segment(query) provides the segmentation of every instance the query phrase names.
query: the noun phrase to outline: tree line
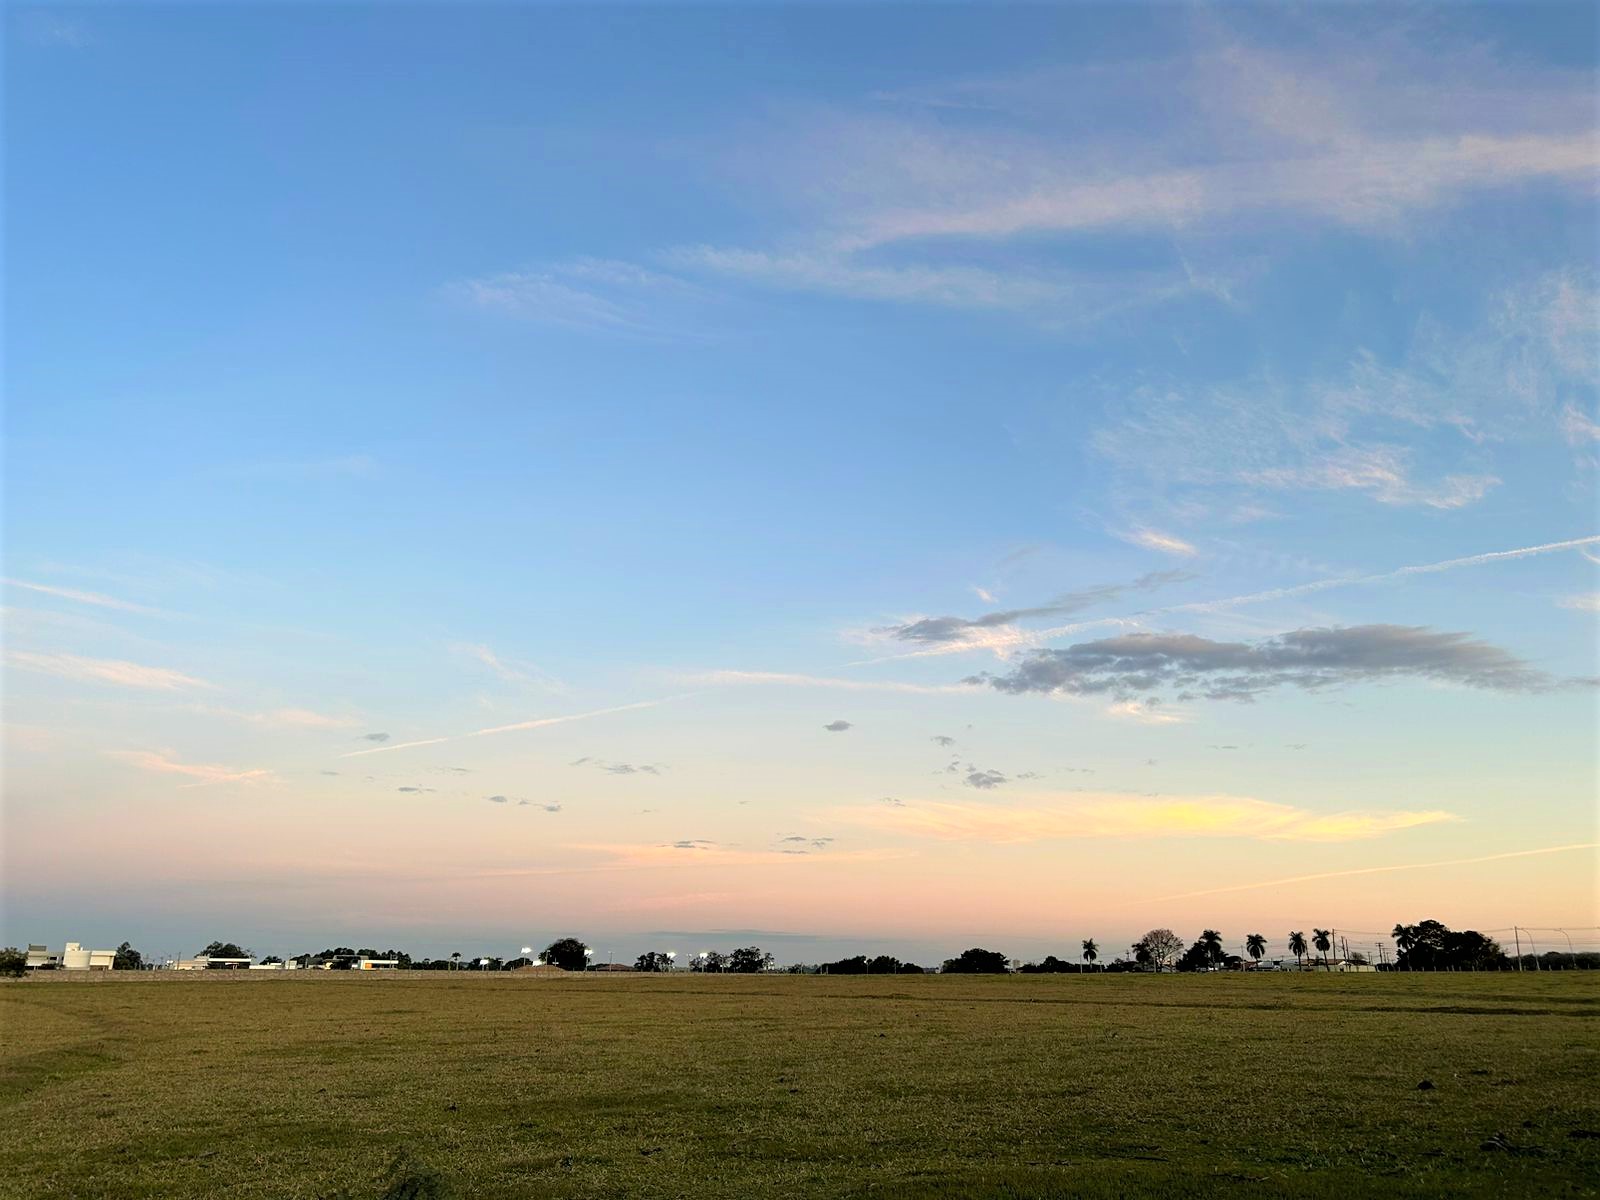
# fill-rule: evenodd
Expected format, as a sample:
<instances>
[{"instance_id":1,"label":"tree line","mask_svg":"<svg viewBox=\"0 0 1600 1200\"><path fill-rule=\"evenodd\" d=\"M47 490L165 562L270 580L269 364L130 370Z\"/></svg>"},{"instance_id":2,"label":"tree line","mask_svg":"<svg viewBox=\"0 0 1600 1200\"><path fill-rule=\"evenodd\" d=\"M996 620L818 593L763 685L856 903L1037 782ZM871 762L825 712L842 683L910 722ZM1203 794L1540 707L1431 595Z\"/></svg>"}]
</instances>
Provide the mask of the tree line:
<instances>
[{"instance_id":1,"label":"tree line","mask_svg":"<svg viewBox=\"0 0 1600 1200\"><path fill-rule=\"evenodd\" d=\"M855 975L1052 973L1206 971L1244 965L1244 956L1228 954L1221 932L1207 928L1188 947L1171 928L1150 929L1127 950L1105 963L1095 938L1082 939L1075 961L1051 955L1021 964L997 950L973 947L931 969L887 954L854 956L827 962L793 964L782 969L785 973ZM1378 964L1379 969L1407 971L1491 970L1561 966L1600 970L1600 954L1593 951L1510 956L1496 940L1475 930L1456 931L1431 918L1414 924L1396 924L1392 931L1396 951L1395 962ZM536 957L464 956L459 950L438 958L416 957L397 949L333 947L287 960L300 968L354 969L362 959L392 961L402 970L501 971L542 965L573 972L593 969L593 949L571 936L555 939ZM633 965L634 971L750 974L777 971L775 956L754 945L727 951L704 951L684 957L663 949L639 954ZM1288 930L1286 943L1298 966L1329 967L1341 959L1353 965L1370 965L1361 951L1338 957L1332 929ZM155 965L125 940L114 953L113 970L143 970ZM253 952L234 941L213 940L198 953L203 957L253 959ZM13 946L0 951L0 975L20 976L26 970L26 955ZM1261 932L1246 935L1242 946L1254 967L1265 957L1269 941ZM285 960L268 954L261 965L285 964Z\"/></svg>"}]
</instances>

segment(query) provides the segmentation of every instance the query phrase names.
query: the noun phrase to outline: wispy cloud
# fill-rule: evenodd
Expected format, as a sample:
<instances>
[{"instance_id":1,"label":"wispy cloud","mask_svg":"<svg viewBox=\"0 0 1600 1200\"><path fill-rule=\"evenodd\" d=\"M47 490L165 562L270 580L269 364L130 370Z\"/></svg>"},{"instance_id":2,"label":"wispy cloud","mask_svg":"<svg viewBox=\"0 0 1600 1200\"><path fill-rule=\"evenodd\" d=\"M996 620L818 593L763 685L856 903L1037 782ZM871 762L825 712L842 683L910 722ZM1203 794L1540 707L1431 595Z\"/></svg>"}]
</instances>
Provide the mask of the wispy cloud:
<instances>
[{"instance_id":1,"label":"wispy cloud","mask_svg":"<svg viewBox=\"0 0 1600 1200\"><path fill-rule=\"evenodd\" d=\"M927 645L913 652L869 661L873 662L965 652L974 649L1014 650L1037 645L1095 628L1136 625L1155 617L1183 614L1218 613L1250 605L1280 601L1348 587L1371 586L1426 575L1574 550L1593 559L1588 547L1600 544L1600 534L1419 564L1411 564L1383 572L1343 575L1292 585L1213 599L1161 606L1121 616L1095 619L1031 631L1017 629L988 631L986 640Z\"/></svg>"},{"instance_id":2,"label":"wispy cloud","mask_svg":"<svg viewBox=\"0 0 1600 1200\"><path fill-rule=\"evenodd\" d=\"M590 711L536 719L472 731L461 734L447 735L380 746L346 753L343 757L356 757L513 732L533 730L625 712L651 708L685 698L681 695L609 707Z\"/></svg>"},{"instance_id":3,"label":"wispy cloud","mask_svg":"<svg viewBox=\"0 0 1600 1200\"><path fill-rule=\"evenodd\" d=\"M166 615L161 610L99 593L8 578L1 581L4 585L87 605L146 615Z\"/></svg>"},{"instance_id":4,"label":"wispy cloud","mask_svg":"<svg viewBox=\"0 0 1600 1200\"><path fill-rule=\"evenodd\" d=\"M455 651L485 666L495 675L506 682L535 684L554 692L564 692L568 689L563 682L534 664L524 661L506 660L485 644L461 644L454 647Z\"/></svg>"},{"instance_id":5,"label":"wispy cloud","mask_svg":"<svg viewBox=\"0 0 1600 1200\"><path fill-rule=\"evenodd\" d=\"M1354 810L1322 813L1248 797L1213 795L1154 797L1109 793L1010 805L928 802L843 808L831 814L838 819L892 833L948 841L1012 844L1104 838L1239 838L1282 841L1333 842L1359 840L1456 819L1446 811Z\"/></svg>"},{"instance_id":6,"label":"wispy cloud","mask_svg":"<svg viewBox=\"0 0 1600 1200\"><path fill-rule=\"evenodd\" d=\"M1561 607L1584 612L1600 612L1600 592L1591 592L1561 597L1558 602Z\"/></svg>"},{"instance_id":7,"label":"wispy cloud","mask_svg":"<svg viewBox=\"0 0 1600 1200\"><path fill-rule=\"evenodd\" d=\"M179 761L168 752L142 751L112 751L109 755L148 772L185 776L197 780L191 787L230 783L251 783L271 780L275 777L271 771L259 768L242 770L213 764L193 764Z\"/></svg>"},{"instance_id":8,"label":"wispy cloud","mask_svg":"<svg viewBox=\"0 0 1600 1200\"><path fill-rule=\"evenodd\" d=\"M358 726L361 722L357 718L326 714L307 709L289 707L255 712L205 706L195 706L194 711L241 721L266 728L282 729L325 730L347 729Z\"/></svg>"},{"instance_id":9,"label":"wispy cloud","mask_svg":"<svg viewBox=\"0 0 1600 1200\"><path fill-rule=\"evenodd\" d=\"M1181 900L1228 893L1279 887L1328 879L1476 864L1543 855L1600 849L1600 843L1581 843L1479 856L1401 864L1363 867L1301 875L1156 897L1150 903Z\"/></svg>"},{"instance_id":10,"label":"wispy cloud","mask_svg":"<svg viewBox=\"0 0 1600 1200\"><path fill-rule=\"evenodd\" d=\"M1186 541L1171 534L1148 528L1142 528L1116 534L1123 540L1135 545L1164 553L1185 557L1192 557L1198 553L1196 547Z\"/></svg>"},{"instance_id":11,"label":"wispy cloud","mask_svg":"<svg viewBox=\"0 0 1600 1200\"><path fill-rule=\"evenodd\" d=\"M975 618L964 618L952 616L924 617L872 631L902 641L930 643L969 642L992 646L993 640L985 640L992 630L1006 630L1023 620L1068 614L1116 599L1130 592L1153 590L1165 585L1194 578L1188 571L1163 571L1149 573L1129 583L1099 585L1068 592L1044 604L1031 607L992 611Z\"/></svg>"},{"instance_id":12,"label":"wispy cloud","mask_svg":"<svg viewBox=\"0 0 1600 1200\"><path fill-rule=\"evenodd\" d=\"M709 298L686 279L632 263L596 258L578 259L454 282L444 287L445 296L456 303L508 317L584 332L629 336L646 339L696 337L694 313Z\"/></svg>"},{"instance_id":13,"label":"wispy cloud","mask_svg":"<svg viewBox=\"0 0 1600 1200\"><path fill-rule=\"evenodd\" d=\"M208 689L215 686L205 681L172 669L150 666L119 660L96 659L66 654L47 654L12 650L6 657L9 665L76 681L98 683L137 689L155 690Z\"/></svg>"},{"instance_id":14,"label":"wispy cloud","mask_svg":"<svg viewBox=\"0 0 1600 1200\"><path fill-rule=\"evenodd\" d=\"M790 673L725 670L693 673L685 677L686 682L709 686L767 685L853 691L932 695L969 693L972 685L962 684L928 685L894 681L858 680Z\"/></svg>"}]
</instances>

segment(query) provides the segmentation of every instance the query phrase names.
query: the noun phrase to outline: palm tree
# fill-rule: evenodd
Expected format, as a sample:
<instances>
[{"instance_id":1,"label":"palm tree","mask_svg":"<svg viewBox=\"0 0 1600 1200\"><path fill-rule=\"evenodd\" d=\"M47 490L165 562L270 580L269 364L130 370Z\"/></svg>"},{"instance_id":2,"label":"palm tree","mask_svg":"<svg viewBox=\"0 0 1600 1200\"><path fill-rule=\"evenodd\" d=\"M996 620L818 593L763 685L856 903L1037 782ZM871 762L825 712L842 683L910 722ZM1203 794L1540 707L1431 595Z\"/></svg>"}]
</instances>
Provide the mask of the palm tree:
<instances>
[{"instance_id":1,"label":"palm tree","mask_svg":"<svg viewBox=\"0 0 1600 1200\"><path fill-rule=\"evenodd\" d=\"M1266 939L1260 933L1251 933L1246 940L1247 951L1255 962L1259 963L1265 952L1266 946Z\"/></svg>"},{"instance_id":2,"label":"palm tree","mask_svg":"<svg viewBox=\"0 0 1600 1200\"><path fill-rule=\"evenodd\" d=\"M1297 931L1290 931L1288 945L1290 952L1295 954L1297 961L1297 967L1303 966L1303 959L1309 950L1303 932Z\"/></svg>"},{"instance_id":3,"label":"palm tree","mask_svg":"<svg viewBox=\"0 0 1600 1200\"><path fill-rule=\"evenodd\" d=\"M1209 963L1214 966L1218 965L1223 961L1225 954L1220 933L1212 929L1207 929L1202 932L1200 940L1205 950Z\"/></svg>"},{"instance_id":4,"label":"palm tree","mask_svg":"<svg viewBox=\"0 0 1600 1200\"><path fill-rule=\"evenodd\" d=\"M1082 941L1082 958L1092 966L1097 961L1098 955L1098 948L1094 939L1090 938Z\"/></svg>"},{"instance_id":5,"label":"palm tree","mask_svg":"<svg viewBox=\"0 0 1600 1200\"><path fill-rule=\"evenodd\" d=\"M1322 929L1314 929L1313 945L1322 955L1325 966L1328 962L1327 956L1332 948L1331 931Z\"/></svg>"},{"instance_id":6,"label":"palm tree","mask_svg":"<svg viewBox=\"0 0 1600 1200\"><path fill-rule=\"evenodd\" d=\"M1393 928L1392 933L1398 951L1408 956L1406 969L1410 969L1409 953L1417 944L1416 927L1397 923Z\"/></svg>"},{"instance_id":7,"label":"palm tree","mask_svg":"<svg viewBox=\"0 0 1600 1200\"><path fill-rule=\"evenodd\" d=\"M457 951L451 954L451 958L453 966L452 969L459 969L459 961L462 957L461 952Z\"/></svg>"}]
</instances>

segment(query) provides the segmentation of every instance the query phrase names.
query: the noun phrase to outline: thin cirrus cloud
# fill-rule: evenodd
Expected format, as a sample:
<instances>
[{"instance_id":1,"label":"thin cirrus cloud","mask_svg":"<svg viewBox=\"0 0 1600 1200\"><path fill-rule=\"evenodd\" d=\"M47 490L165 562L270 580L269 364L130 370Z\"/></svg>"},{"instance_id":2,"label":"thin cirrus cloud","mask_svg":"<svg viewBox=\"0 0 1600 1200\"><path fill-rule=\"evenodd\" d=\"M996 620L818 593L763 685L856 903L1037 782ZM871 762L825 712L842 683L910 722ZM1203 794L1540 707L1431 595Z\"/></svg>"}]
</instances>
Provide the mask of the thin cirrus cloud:
<instances>
[{"instance_id":1,"label":"thin cirrus cloud","mask_svg":"<svg viewBox=\"0 0 1600 1200\"><path fill-rule=\"evenodd\" d=\"M1031 653L1003 675L984 673L968 679L1010 694L1034 693L1108 697L1124 701L1161 692L1175 692L1177 700L1205 699L1247 701L1285 686L1311 691L1358 683L1408 679L1505 692L1539 692L1559 685L1559 681L1502 649L1460 632L1440 632L1425 627L1368 625L1297 630L1254 643L1221 642L1190 634L1133 634Z\"/></svg>"},{"instance_id":2,"label":"thin cirrus cloud","mask_svg":"<svg viewBox=\"0 0 1600 1200\"><path fill-rule=\"evenodd\" d=\"M68 654L47 654L13 650L7 656L8 665L75 681L105 684L133 689L167 691L190 689L210 689L215 685L173 669L145 665L122 660L98 659Z\"/></svg>"},{"instance_id":3,"label":"thin cirrus cloud","mask_svg":"<svg viewBox=\"0 0 1600 1200\"><path fill-rule=\"evenodd\" d=\"M671 696L662 698L553 717L541 718L457 734L416 740L349 752L341 756L347 758L408 749L512 732L533 730L625 712L653 708L685 697ZM370 739L378 735L366 735Z\"/></svg>"},{"instance_id":4,"label":"thin cirrus cloud","mask_svg":"<svg viewBox=\"0 0 1600 1200\"><path fill-rule=\"evenodd\" d=\"M1119 533L1117 536L1131 544L1160 552L1183 557L1193 557L1199 552L1194 545L1174 535L1150 528L1142 528Z\"/></svg>"},{"instance_id":5,"label":"thin cirrus cloud","mask_svg":"<svg viewBox=\"0 0 1600 1200\"><path fill-rule=\"evenodd\" d=\"M169 753L150 751L114 751L110 756L145 771L154 773L179 775L196 780L190 787L232 783L252 783L268 781L275 778L271 771L259 768L242 770L213 764L182 763Z\"/></svg>"},{"instance_id":6,"label":"thin cirrus cloud","mask_svg":"<svg viewBox=\"0 0 1600 1200\"><path fill-rule=\"evenodd\" d=\"M1421 576L1575 550L1592 561L1600 561L1589 548L1600 541L1600 534L1407 566L1383 572L1340 576L1227 597L1167 605L1122 616L1098 618L1030 632L1010 627L976 630L965 640L928 643L915 650L888 658L910 658L966 652L975 649L1010 650L1032 646L1092 628L1135 625L1148 618L1171 615L1217 613L1252 604L1267 603L1348 587L1373 585Z\"/></svg>"},{"instance_id":7,"label":"thin cirrus cloud","mask_svg":"<svg viewBox=\"0 0 1600 1200\"><path fill-rule=\"evenodd\" d=\"M972 684L925 685L906 682L858 680L793 673L726 670L692 673L685 680L699 685L720 686L759 685L786 686L851 691L930 695L966 694L972 692Z\"/></svg>"},{"instance_id":8,"label":"thin cirrus cloud","mask_svg":"<svg viewBox=\"0 0 1600 1200\"><path fill-rule=\"evenodd\" d=\"M1581 612L1600 613L1600 592L1591 592L1564 596L1557 601L1561 607Z\"/></svg>"},{"instance_id":9,"label":"thin cirrus cloud","mask_svg":"<svg viewBox=\"0 0 1600 1200\"><path fill-rule=\"evenodd\" d=\"M1148 591L1170 584L1194 578L1188 571L1174 570L1148 573L1128 583L1099 585L1066 593L1043 605L990 612L971 619L952 616L926 617L872 631L902 641L938 643L971 641L983 631L1011 626L1019 621L1033 618L1071 614L1100 603L1112 601L1130 592Z\"/></svg>"},{"instance_id":10,"label":"thin cirrus cloud","mask_svg":"<svg viewBox=\"0 0 1600 1200\"><path fill-rule=\"evenodd\" d=\"M0 581L7 586L91 606L144 615L165 615L162 610L94 592L8 578Z\"/></svg>"},{"instance_id":11,"label":"thin cirrus cloud","mask_svg":"<svg viewBox=\"0 0 1600 1200\"><path fill-rule=\"evenodd\" d=\"M486 644L461 644L454 647L456 652L481 664L502 680L507 682L538 685L557 692L564 692L568 689L563 682L530 662L505 660Z\"/></svg>"},{"instance_id":12,"label":"thin cirrus cloud","mask_svg":"<svg viewBox=\"0 0 1600 1200\"><path fill-rule=\"evenodd\" d=\"M1061 800L1009 805L928 802L888 807L879 805L840 809L830 815L840 820L885 832L944 841L1014 844L1105 838L1239 838L1276 841L1333 842L1360 840L1457 819L1450 813L1438 810L1404 811L1353 810L1322 813L1249 797L1222 795L1155 797L1108 793Z\"/></svg>"}]
</instances>

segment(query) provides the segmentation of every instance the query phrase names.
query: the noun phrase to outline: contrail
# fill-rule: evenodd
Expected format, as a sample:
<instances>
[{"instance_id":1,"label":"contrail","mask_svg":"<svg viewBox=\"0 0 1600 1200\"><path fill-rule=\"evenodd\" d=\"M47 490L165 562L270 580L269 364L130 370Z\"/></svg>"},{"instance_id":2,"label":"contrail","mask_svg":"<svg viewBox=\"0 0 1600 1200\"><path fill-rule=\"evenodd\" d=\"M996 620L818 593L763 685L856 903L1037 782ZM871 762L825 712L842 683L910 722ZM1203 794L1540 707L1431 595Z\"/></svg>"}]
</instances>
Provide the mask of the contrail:
<instances>
[{"instance_id":1,"label":"contrail","mask_svg":"<svg viewBox=\"0 0 1600 1200\"><path fill-rule=\"evenodd\" d=\"M945 643L906 653L846 664L852 666L895 660L965 652L976 649L997 649L1034 645L1096 626L1136 624L1141 618L1182 613L1199 613L1220 611L1243 605L1285 599L1342 587L1368 585L1407 577L1586 547L1600 542L1600 535L1589 536L1510 550L1489 552L1431 563L1404 566L1390 571L1359 576L1337 577L1231 597L1145 609L1126 617L1097 618L1030 632L1017 630L1013 637L993 636L1001 631L993 631L989 639Z\"/></svg>"},{"instance_id":2,"label":"contrail","mask_svg":"<svg viewBox=\"0 0 1600 1200\"><path fill-rule=\"evenodd\" d=\"M1473 864L1524 857L1600 848L1600 843L1582 843L1451 860L1360 868L1290 877L1255 883L1236 885L1159 897L1146 902L1154 903L1281 886L1290 884L1334 878L1400 871Z\"/></svg>"},{"instance_id":3,"label":"contrail","mask_svg":"<svg viewBox=\"0 0 1600 1200\"><path fill-rule=\"evenodd\" d=\"M354 751L344 754L341 758L356 757L510 732L535 729L578 721L628 711L650 708L689 696L694 693L682 694L584 712L531 720L459 734L412 741Z\"/></svg>"}]
</instances>

